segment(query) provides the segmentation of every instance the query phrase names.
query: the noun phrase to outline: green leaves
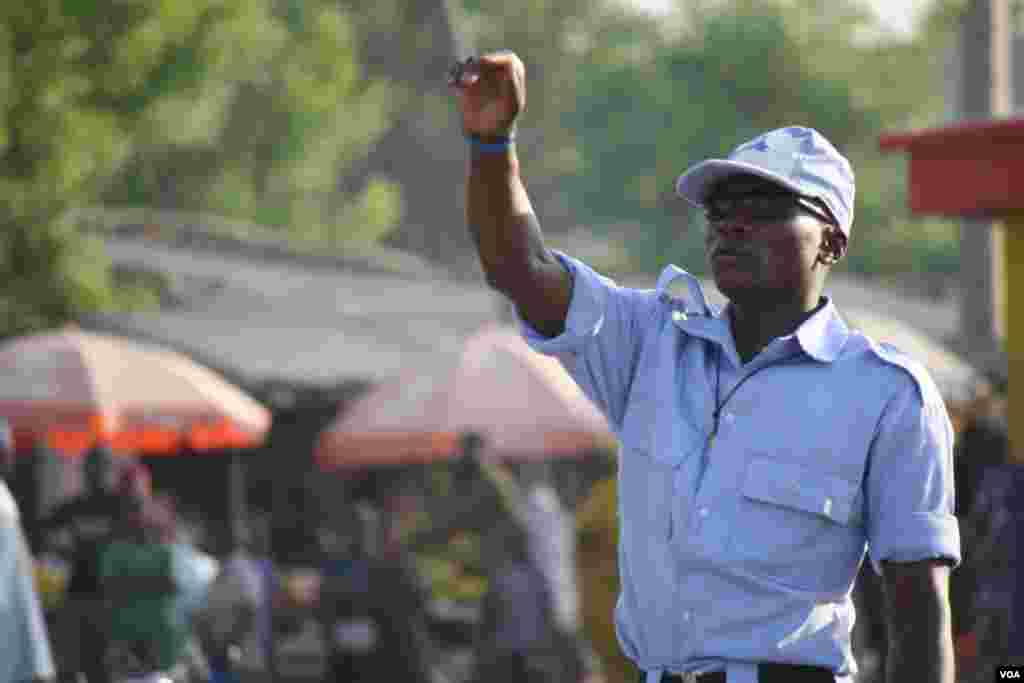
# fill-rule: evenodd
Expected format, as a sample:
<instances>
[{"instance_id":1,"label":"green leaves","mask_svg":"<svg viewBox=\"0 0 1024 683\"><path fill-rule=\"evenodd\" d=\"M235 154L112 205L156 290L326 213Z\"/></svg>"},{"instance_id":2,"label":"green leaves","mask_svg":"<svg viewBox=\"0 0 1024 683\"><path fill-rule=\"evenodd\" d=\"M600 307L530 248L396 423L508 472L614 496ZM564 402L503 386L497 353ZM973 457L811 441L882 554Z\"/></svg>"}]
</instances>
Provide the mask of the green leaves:
<instances>
[{"instance_id":1,"label":"green leaves","mask_svg":"<svg viewBox=\"0 0 1024 683\"><path fill-rule=\"evenodd\" d=\"M339 171L360 159L390 125L395 99L386 81L364 78L350 18L330 0L130 0L45 0L0 5L0 214L6 238L0 258L4 285L0 290L0 334L54 324L92 308L120 305L103 255L59 219L70 208L106 201L204 211L283 227L283 235L303 233L334 243L381 238L401 219L399 188L377 179L348 196L337 190Z\"/></svg>"},{"instance_id":2,"label":"green leaves","mask_svg":"<svg viewBox=\"0 0 1024 683\"><path fill-rule=\"evenodd\" d=\"M616 17L607 17L590 39L577 41L587 46L578 66L576 105L563 116L563 128L575 131L582 160L580 172L560 181L579 223L596 226L636 225L628 244L634 263L653 271L670 258L697 272L704 268L699 230L688 229L699 217L672 194L674 178L694 161L727 154L735 145L765 130L795 123L817 127L850 157L858 173L857 222L848 267L865 270L923 266L909 256L917 244L929 268L947 269L956 261L953 242L910 234L906 247L894 251L889 237L905 215L905 182L900 165L879 157L878 134L941 110L941 90L927 43L881 42L867 37L881 35L870 8L857 0L796 0L765 2L742 0L704 4L694 1L682 4L677 17L689 17L684 30L671 33Z\"/></svg>"},{"instance_id":3,"label":"green leaves","mask_svg":"<svg viewBox=\"0 0 1024 683\"><path fill-rule=\"evenodd\" d=\"M225 2L218 12L209 11L201 36L189 38L199 47L183 61L206 60L195 66L174 67L171 71L202 76L195 87L187 80L173 77L174 91L152 105L144 116L149 144L136 149L138 164L157 164L159 176L176 178L174 201L182 208L226 213L232 217L288 227L294 234L321 234L314 226L331 225L336 233L368 234L364 225L346 221L346 200L359 207L368 198L357 195L340 202L336 186L339 170L359 159L389 127L393 110L390 86L381 80L363 80L351 21L333 2ZM110 195L114 199L138 201L138 183L132 184L128 172ZM154 182L142 198L147 203L167 200L166 188ZM397 222L401 212L394 210L382 214ZM370 231L379 235L394 226L390 225Z\"/></svg>"}]
</instances>

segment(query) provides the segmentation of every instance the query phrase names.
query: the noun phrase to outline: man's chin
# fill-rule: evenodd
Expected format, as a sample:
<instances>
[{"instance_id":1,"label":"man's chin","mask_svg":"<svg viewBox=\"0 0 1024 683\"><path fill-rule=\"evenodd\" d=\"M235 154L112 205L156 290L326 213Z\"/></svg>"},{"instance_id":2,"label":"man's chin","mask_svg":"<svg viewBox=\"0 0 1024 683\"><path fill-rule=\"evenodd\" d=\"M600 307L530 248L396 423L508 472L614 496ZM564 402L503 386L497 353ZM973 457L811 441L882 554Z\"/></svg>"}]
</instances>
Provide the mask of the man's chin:
<instances>
[{"instance_id":1,"label":"man's chin","mask_svg":"<svg viewBox=\"0 0 1024 683\"><path fill-rule=\"evenodd\" d=\"M713 279L718 290L729 299L742 298L747 294L757 289L756 284L749 273L739 272L730 270L725 272L714 272Z\"/></svg>"}]
</instances>

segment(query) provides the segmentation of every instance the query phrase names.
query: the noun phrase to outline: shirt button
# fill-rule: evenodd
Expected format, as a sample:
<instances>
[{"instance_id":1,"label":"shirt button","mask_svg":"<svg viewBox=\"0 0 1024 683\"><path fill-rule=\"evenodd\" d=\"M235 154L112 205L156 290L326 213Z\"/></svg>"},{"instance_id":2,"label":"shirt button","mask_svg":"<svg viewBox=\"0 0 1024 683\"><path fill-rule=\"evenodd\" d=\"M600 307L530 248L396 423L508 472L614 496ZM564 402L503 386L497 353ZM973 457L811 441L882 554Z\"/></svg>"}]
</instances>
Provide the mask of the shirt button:
<instances>
[{"instance_id":1,"label":"shirt button","mask_svg":"<svg viewBox=\"0 0 1024 683\"><path fill-rule=\"evenodd\" d=\"M735 420L735 415L732 413L726 413L724 416L724 421L729 424L733 423Z\"/></svg>"},{"instance_id":2,"label":"shirt button","mask_svg":"<svg viewBox=\"0 0 1024 683\"><path fill-rule=\"evenodd\" d=\"M703 507L699 509L698 513L701 518L706 518L709 514L709 509L705 507Z\"/></svg>"},{"instance_id":3,"label":"shirt button","mask_svg":"<svg viewBox=\"0 0 1024 683\"><path fill-rule=\"evenodd\" d=\"M682 616L684 621L688 622L690 621L692 617L692 613L689 611L685 611Z\"/></svg>"}]
</instances>

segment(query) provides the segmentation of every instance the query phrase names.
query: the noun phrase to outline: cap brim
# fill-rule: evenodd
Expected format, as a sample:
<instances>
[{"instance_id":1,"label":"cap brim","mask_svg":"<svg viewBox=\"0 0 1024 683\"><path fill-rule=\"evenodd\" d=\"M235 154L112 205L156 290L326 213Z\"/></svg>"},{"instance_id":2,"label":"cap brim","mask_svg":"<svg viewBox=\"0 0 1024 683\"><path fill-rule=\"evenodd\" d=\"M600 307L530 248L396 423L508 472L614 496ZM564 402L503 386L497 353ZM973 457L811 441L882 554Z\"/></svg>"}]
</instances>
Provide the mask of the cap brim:
<instances>
[{"instance_id":1,"label":"cap brim","mask_svg":"<svg viewBox=\"0 0 1024 683\"><path fill-rule=\"evenodd\" d=\"M785 177L752 164L722 159L712 159L698 163L679 176L676 185L677 194L696 207L701 207L709 189L726 177L739 174L751 174L776 183L796 193L801 193L801 187Z\"/></svg>"}]
</instances>

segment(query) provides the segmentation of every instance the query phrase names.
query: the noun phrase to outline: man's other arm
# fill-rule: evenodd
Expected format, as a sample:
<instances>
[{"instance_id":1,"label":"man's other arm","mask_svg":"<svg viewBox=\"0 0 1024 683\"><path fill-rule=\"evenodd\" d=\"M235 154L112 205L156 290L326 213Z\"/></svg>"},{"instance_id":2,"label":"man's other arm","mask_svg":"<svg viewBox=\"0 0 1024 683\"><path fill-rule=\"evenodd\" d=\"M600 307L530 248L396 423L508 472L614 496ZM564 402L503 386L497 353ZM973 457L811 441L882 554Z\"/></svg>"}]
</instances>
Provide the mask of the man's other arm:
<instances>
[{"instance_id":1,"label":"man's other arm","mask_svg":"<svg viewBox=\"0 0 1024 683\"><path fill-rule=\"evenodd\" d=\"M955 662L952 635L952 621L949 597L949 564L940 560L925 560L914 562L882 562L887 615L890 631L887 664L887 682L892 683L915 681L923 683L955 683Z\"/></svg>"}]
</instances>

